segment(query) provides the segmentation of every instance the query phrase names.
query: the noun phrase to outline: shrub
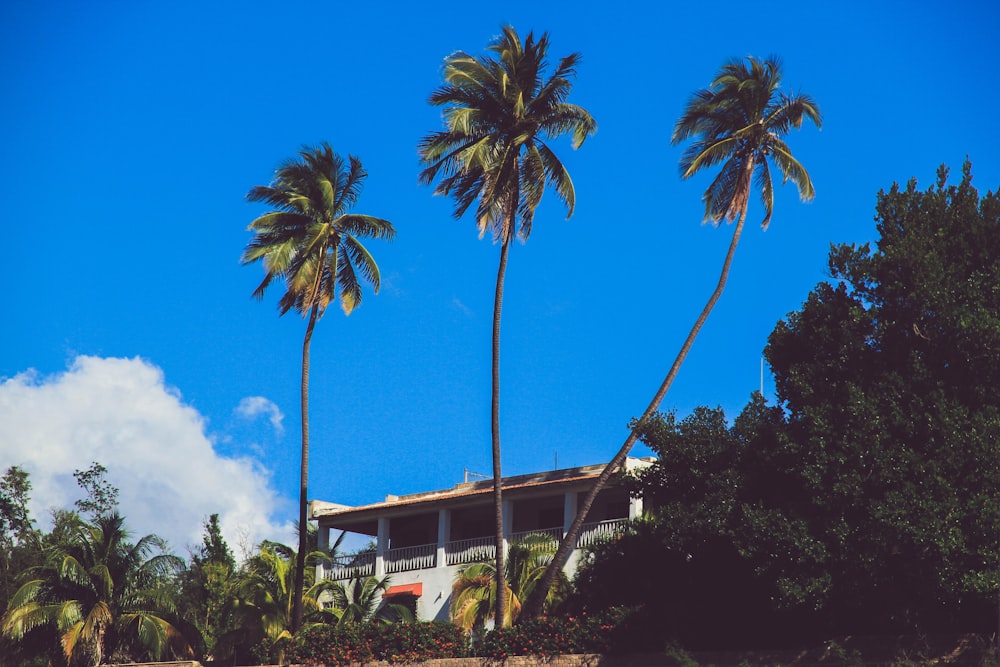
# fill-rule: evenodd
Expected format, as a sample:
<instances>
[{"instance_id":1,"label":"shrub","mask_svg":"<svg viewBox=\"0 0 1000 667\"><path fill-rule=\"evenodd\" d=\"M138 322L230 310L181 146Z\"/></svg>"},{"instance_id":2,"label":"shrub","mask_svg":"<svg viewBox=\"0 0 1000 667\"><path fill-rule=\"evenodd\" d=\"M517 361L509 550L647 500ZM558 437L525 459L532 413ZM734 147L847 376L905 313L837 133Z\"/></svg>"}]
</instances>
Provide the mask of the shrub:
<instances>
[{"instance_id":1,"label":"shrub","mask_svg":"<svg viewBox=\"0 0 1000 667\"><path fill-rule=\"evenodd\" d=\"M303 629L296 638L286 657L290 662L311 665L339 665L380 660L392 663L405 663L436 658L461 657L468 653L466 638L461 629L451 624L437 622L379 625L366 623L341 626L318 625Z\"/></svg>"},{"instance_id":2,"label":"shrub","mask_svg":"<svg viewBox=\"0 0 1000 667\"><path fill-rule=\"evenodd\" d=\"M628 646L627 642L630 611L623 608L614 608L597 615L580 614L576 616L543 618L489 632L475 648L476 656L502 660L515 655L528 655L551 656L562 654L596 653L603 654L620 652Z\"/></svg>"}]
</instances>

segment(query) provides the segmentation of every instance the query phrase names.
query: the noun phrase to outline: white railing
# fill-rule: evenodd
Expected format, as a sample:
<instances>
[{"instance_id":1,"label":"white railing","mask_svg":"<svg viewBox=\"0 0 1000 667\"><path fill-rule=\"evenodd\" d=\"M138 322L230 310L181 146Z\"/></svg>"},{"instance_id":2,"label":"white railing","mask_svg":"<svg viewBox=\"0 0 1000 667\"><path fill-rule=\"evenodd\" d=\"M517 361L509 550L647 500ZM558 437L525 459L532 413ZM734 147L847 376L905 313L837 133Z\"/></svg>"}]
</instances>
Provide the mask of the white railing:
<instances>
[{"instance_id":1,"label":"white railing","mask_svg":"<svg viewBox=\"0 0 1000 667\"><path fill-rule=\"evenodd\" d=\"M496 551L495 546L495 537L488 536L448 542L445 548L447 565L456 565L495 558Z\"/></svg>"},{"instance_id":2,"label":"white railing","mask_svg":"<svg viewBox=\"0 0 1000 667\"><path fill-rule=\"evenodd\" d=\"M598 522L585 523L582 528L580 535L577 541L577 547L587 547L599 542L608 541L615 539L623 534L628 524L628 519L614 519Z\"/></svg>"},{"instance_id":3,"label":"white railing","mask_svg":"<svg viewBox=\"0 0 1000 667\"><path fill-rule=\"evenodd\" d=\"M536 530L519 532L511 534L510 538L510 542L513 543L519 542L532 535L544 535L549 537L557 544L563 537L562 527L554 527L556 528L540 529Z\"/></svg>"},{"instance_id":4,"label":"white railing","mask_svg":"<svg viewBox=\"0 0 1000 667\"><path fill-rule=\"evenodd\" d=\"M325 564L323 574L324 578L337 581L370 576L375 574L375 561L376 555L374 550L353 555L337 556L331 564Z\"/></svg>"},{"instance_id":5,"label":"white railing","mask_svg":"<svg viewBox=\"0 0 1000 667\"><path fill-rule=\"evenodd\" d=\"M385 567L387 574L419 569L432 568L436 566L436 544L428 544L387 550L385 554Z\"/></svg>"},{"instance_id":6,"label":"white railing","mask_svg":"<svg viewBox=\"0 0 1000 667\"><path fill-rule=\"evenodd\" d=\"M433 568L437 566L437 544L428 544L387 550L384 559L386 574L413 570ZM445 565L452 566L495 558L495 537L489 536L448 542L445 546ZM324 566L323 577L333 580L344 580L375 575L375 552L363 552L358 554L337 557L333 563ZM584 547L619 537L627 528L628 518L585 523L576 546ZM563 537L562 528L556 528L513 533L509 537L510 543L516 543L531 535L545 534L556 544Z\"/></svg>"}]
</instances>

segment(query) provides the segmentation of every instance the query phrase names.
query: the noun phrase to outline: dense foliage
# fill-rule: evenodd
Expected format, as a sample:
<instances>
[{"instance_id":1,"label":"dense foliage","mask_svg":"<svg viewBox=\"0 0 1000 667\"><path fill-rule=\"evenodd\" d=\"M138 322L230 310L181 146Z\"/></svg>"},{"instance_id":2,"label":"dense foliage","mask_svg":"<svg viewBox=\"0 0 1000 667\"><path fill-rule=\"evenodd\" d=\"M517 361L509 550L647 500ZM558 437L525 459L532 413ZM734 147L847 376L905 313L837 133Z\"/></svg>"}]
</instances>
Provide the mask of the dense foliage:
<instances>
[{"instance_id":1,"label":"dense foliage","mask_svg":"<svg viewBox=\"0 0 1000 667\"><path fill-rule=\"evenodd\" d=\"M641 650L645 644L634 642L638 639L632 631L632 610L621 608L614 608L595 614L582 613L578 615L543 617L524 622L512 627L496 629L486 634L473 650L476 656L501 660L516 655L553 656L563 654L606 654Z\"/></svg>"},{"instance_id":2,"label":"dense foliage","mask_svg":"<svg viewBox=\"0 0 1000 667\"><path fill-rule=\"evenodd\" d=\"M996 628L997 555L1000 423L1000 201L992 192L980 199L966 163L960 184L948 187L943 167L936 185L923 193L913 184L878 194L878 246L836 246L829 255L832 281L819 284L801 308L775 327L765 352L775 375L780 407L769 406L757 395L730 425L721 409L700 408L682 420L667 414L643 427L643 440L660 455L658 463L638 479L636 487L656 509L654 522L637 527L624 541L598 548L577 581L585 607L616 602L645 605L662 629L690 645L797 639L832 633L990 631ZM644 586L627 585L624 572L644 572Z\"/></svg>"},{"instance_id":3,"label":"dense foliage","mask_svg":"<svg viewBox=\"0 0 1000 667\"><path fill-rule=\"evenodd\" d=\"M164 655L188 656L192 650L183 635L169 620L174 611L169 594L172 575L183 565L180 559L164 552L164 542L154 535L148 535L132 543L122 517L116 513L98 515L92 523L83 523L66 543L46 550L44 565L29 570L27 579L12 597L2 623L2 633L18 641L37 629L56 630L68 664L100 664L106 655L116 660L123 658L157 659Z\"/></svg>"},{"instance_id":4,"label":"dense foliage","mask_svg":"<svg viewBox=\"0 0 1000 667\"><path fill-rule=\"evenodd\" d=\"M308 665L342 665L377 660L393 663L410 663L421 660L465 656L468 650L467 637L459 627L446 623L432 622L430 623L324 625L311 625L297 635L286 656L289 661Z\"/></svg>"}]
</instances>

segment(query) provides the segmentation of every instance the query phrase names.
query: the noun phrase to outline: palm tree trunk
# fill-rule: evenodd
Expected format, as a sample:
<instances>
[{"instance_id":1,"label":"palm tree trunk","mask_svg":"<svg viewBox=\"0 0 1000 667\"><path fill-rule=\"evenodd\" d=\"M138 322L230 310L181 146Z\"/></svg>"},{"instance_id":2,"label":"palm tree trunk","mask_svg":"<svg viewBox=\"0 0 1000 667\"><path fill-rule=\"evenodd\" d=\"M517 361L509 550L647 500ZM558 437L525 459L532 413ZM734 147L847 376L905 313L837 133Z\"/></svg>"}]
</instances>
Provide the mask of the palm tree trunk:
<instances>
[{"instance_id":1,"label":"palm tree trunk","mask_svg":"<svg viewBox=\"0 0 1000 667\"><path fill-rule=\"evenodd\" d=\"M303 343L301 385L301 421L302 427L299 510L299 534L294 584L291 630L294 635L302 625L305 560L308 541L307 520L307 505L309 445L308 396L311 339L318 314L318 306L314 305L311 310Z\"/></svg>"},{"instance_id":2,"label":"palm tree trunk","mask_svg":"<svg viewBox=\"0 0 1000 667\"><path fill-rule=\"evenodd\" d=\"M746 211L744 206L737 223L722 269L718 284L686 338L667 375L640 419L635 423L626 440L614 457L604 468L578 509L577 514L567 533L560 543L555 555L546 570L544 576L523 605L519 619L529 620L539 616L546 596L553 584L557 574L564 566L578 539L585 519L598 493L603 489L610 478L622 465L637 439L642 426L652 417L659 407L701 329L722 293L726 284L734 254L744 226Z\"/></svg>"},{"instance_id":3,"label":"palm tree trunk","mask_svg":"<svg viewBox=\"0 0 1000 667\"><path fill-rule=\"evenodd\" d=\"M509 249L509 240L506 235L502 241L495 293L492 339L492 381L491 426L493 475L494 492L496 565L495 580L496 599L495 604L495 627L504 627L507 610L507 597L504 562L505 562L503 524L501 456L499 411L500 393L500 330L503 290Z\"/></svg>"}]
</instances>

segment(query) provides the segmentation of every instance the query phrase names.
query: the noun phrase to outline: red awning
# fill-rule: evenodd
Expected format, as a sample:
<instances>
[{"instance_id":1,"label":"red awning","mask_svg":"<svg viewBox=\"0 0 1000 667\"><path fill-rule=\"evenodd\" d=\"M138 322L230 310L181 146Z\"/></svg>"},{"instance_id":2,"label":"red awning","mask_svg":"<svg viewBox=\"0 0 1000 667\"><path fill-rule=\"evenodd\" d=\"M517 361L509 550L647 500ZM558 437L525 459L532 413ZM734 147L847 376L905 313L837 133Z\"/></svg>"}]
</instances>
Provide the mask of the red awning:
<instances>
[{"instance_id":1,"label":"red awning","mask_svg":"<svg viewBox=\"0 0 1000 667\"><path fill-rule=\"evenodd\" d=\"M411 584L394 586L390 586L383 594L382 598L387 598L402 595L411 595L417 597L422 596L422 583Z\"/></svg>"}]
</instances>

